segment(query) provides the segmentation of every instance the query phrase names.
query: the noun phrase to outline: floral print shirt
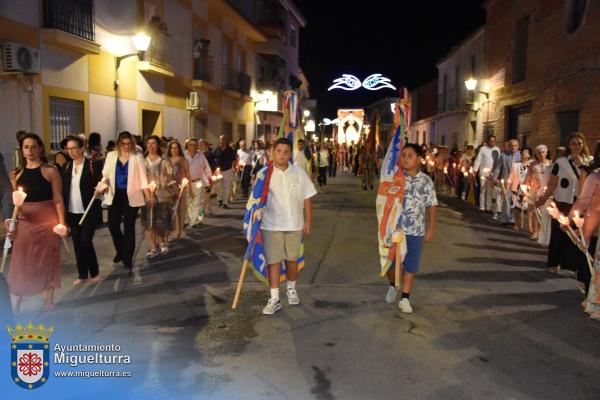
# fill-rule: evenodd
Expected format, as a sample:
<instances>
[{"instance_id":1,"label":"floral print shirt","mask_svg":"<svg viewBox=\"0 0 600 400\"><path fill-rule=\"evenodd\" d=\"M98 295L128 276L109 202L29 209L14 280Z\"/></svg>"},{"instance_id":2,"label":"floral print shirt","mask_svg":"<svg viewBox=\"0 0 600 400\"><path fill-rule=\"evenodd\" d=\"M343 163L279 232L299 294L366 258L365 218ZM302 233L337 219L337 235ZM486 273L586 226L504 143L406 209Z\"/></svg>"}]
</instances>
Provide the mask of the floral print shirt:
<instances>
[{"instance_id":1,"label":"floral print shirt","mask_svg":"<svg viewBox=\"0 0 600 400\"><path fill-rule=\"evenodd\" d=\"M421 172L412 177L405 172L405 190L403 211L400 223L402 229L406 235L419 236L424 236L426 228L426 207L437 206L438 203L433 182L428 175Z\"/></svg>"}]
</instances>

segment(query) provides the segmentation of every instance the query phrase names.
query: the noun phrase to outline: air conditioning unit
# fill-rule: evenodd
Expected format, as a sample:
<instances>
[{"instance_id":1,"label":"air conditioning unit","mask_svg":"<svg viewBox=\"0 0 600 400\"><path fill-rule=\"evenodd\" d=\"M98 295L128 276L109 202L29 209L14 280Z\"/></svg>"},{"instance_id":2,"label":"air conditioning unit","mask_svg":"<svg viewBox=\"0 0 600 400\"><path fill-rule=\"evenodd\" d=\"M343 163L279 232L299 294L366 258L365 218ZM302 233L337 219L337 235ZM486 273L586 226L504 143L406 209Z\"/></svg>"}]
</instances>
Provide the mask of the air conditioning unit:
<instances>
[{"instance_id":1,"label":"air conditioning unit","mask_svg":"<svg viewBox=\"0 0 600 400\"><path fill-rule=\"evenodd\" d=\"M186 104L188 110L197 110L199 106L199 97L197 92L193 91L189 93Z\"/></svg>"},{"instance_id":2,"label":"air conditioning unit","mask_svg":"<svg viewBox=\"0 0 600 400\"><path fill-rule=\"evenodd\" d=\"M39 49L32 48L15 42L6 42L2 44L3 62L4 72L17 72L29 74L40 74L40 54Z\"/></svg>"}]
</instances>

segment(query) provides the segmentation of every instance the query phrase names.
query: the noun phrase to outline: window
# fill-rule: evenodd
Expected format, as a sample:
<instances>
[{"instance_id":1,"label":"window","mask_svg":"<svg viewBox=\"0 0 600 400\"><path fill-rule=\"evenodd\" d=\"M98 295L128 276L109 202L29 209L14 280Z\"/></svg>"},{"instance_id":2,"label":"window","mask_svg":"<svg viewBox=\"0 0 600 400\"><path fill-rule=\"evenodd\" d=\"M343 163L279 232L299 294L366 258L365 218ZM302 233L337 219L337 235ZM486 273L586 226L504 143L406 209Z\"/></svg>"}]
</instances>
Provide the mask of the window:
<instances>
[{"instance_id":1,"label":"window","mask_svg":"<svg viewBox=\"0 0 600 400\"><path fill-rule=\"evenodd\" d=\"M557 112L558 127L559 129L559 142L561 145L568 146L567 140L568 136L575 132L579 131L579 110L571 110L567 111Z\"/></svg>"},{"instance_id":2,"label":"window","mask_svg":"<svg viewBox=\"0 0 600 400\"><path fill-rule=\"evenodd\" d=\"M567 33L574 33L580 26L583 20L586 11L588 0L568 0L566 8L567 12L566 27Z\"/></svg>"},{"instance_id":3,"label":"window","mask_svg":"<svg viewBox=\"0 0 600 400\"><path fill-rule=\"evenodd\" d=\"M460 105L460 98L461 100L460 93L460 89L463 85L460 84L460 65L456 63L455 67L454 76L454 87L455 91L453 97L454 95L454 106L456 107Z\"/></svg>"},{"instance_id":4,"label":"window","mask_svg":"<svg viewBox=\"0 0 600 400\"><path fill-rule=\"evenodd\" d=\"M514 45L512 72L512 84L526 80L527 64L528 34L529 32L529 16L518 19L517 22Z\"/></svg>"},{"instance_id":5,"label":"window","mask_svg":"<svg viewBox=\"0 0 600 400\"><path fill-rule=\"evenodd\" d=\"M504 136L508 139L517 139L520 143L522 147L527 147L529 144L529 138L531 134L531 112L532 108L530 103L508 107L507 135Z\"/></svg>"},{"instance_id":6,"label":"window","mask_svg":"<svg viewBox=\"0 0 600 400\"><path fill-rule=\"evenodd\" d=\"M470 60L471 76L473 77L477 76L476 73L476 56L474 53L472 56L471 54Z\"/></svg>"},{"instance_id":7,"label":"window","mask_svg":"<svg viewBox=\"0 0 600 400\"><path fill-rule=\"evenodd\" d=\"M56 97L49 97L50 121L50 146L52 151L56 151L60 150L59 145L62 140L71 134L84 133L84 102L82 101Z\"/></svg>"},{"instance_id":8,"label":"window","mask_svg":"<svg viewBox=\"0 0 600 400\"><path fill-rule=\"evenodd\" d=\"M418 143L422 144L426 144L427 138L427 134L426 130L423 130L422 135L422 140Z\"/></svg>"},{"instance_id":9,"label":"window","mask_svg":"<svg viewBox=\"0 0 600 400\"><path fill-rule=\"evenodd\" d=\"M238 139L246 139L246 125L244 124L238 124Z\"/></svg>"},{"instance_id":10,"label":"window","mask_svg":"<svg viewBox=\"0 0 600 400\"><path fill-rule=\"evenodd\" d=\"M225 122L224 120L223 125L223 130L222 134L231 142L233 138L233 124L230 122Z\"/></svg>"}]
</instances>

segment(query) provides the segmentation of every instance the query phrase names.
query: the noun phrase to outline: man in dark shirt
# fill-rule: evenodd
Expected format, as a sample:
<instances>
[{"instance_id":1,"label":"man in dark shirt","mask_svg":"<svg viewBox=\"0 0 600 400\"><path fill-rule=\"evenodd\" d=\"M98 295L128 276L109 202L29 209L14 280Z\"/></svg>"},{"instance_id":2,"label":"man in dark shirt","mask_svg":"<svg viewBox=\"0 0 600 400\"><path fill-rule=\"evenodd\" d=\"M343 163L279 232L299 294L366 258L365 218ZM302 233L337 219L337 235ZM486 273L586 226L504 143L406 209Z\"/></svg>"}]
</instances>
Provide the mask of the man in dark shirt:
<instances>
[{"instance_id":1,"label":"man in dark shirt","mask_svg":"<svg viewBox=\"0 0 600 400\"><path fill-rule=\"evenodd\" d=\"M233 168L235 165L237 157L236 153L229 145L228 137L221 135L219 139L219 145L215 150L213 154L215 164L218 169L217 177L221 173L222 177L218 182L217 193L218 204L223 208L228 208L228 202L230 194L233 175Z\"/></svg>"}]
</instances>

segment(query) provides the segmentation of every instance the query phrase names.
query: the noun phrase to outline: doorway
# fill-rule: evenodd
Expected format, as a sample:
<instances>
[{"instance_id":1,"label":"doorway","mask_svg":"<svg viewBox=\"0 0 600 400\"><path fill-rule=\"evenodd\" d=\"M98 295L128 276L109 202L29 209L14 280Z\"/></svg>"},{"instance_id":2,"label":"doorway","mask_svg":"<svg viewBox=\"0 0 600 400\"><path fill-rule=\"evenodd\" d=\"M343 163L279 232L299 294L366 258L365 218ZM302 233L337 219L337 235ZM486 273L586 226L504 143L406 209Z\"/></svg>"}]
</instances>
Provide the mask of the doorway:
<instances>
[{"instance_id":1,"label":"doorway","mask_svg":"<svg viewBox=\"0 0 600 400\"><path fill-rule=\"evenodd\" d=\"M147 110L143 109L142 112L142 134L144 141L148 137L152 135L160 133L159 124L160 116L160 112L158 111Z\"/></svg>"}]
</instances>

